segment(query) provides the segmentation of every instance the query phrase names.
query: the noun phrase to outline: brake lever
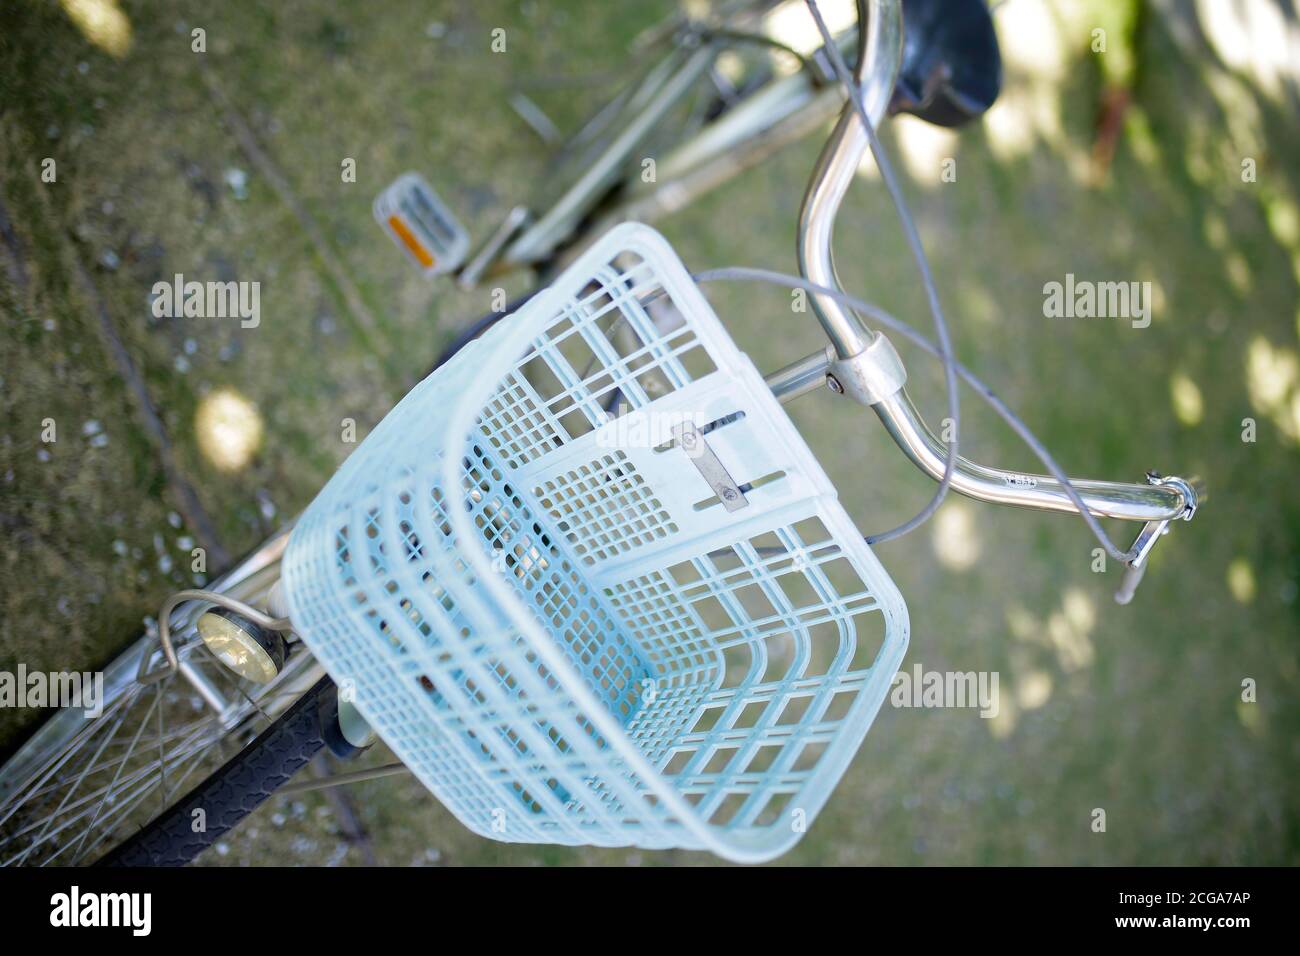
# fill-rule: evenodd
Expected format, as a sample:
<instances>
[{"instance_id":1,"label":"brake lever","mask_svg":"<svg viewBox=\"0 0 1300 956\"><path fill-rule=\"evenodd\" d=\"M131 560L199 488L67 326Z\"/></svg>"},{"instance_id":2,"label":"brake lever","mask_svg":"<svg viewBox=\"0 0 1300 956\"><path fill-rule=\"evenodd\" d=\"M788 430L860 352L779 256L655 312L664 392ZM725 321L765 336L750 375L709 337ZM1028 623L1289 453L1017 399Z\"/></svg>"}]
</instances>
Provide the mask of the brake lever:
<instances>
[{"instance_id":1,"label":"brake lever","mask_svg":"<svg viewBox=\"0 0 1300 956\"><path fill-rule=\"evenodd\" d=\"M1126 605L1130 603L1146 572L1148 558L1158 540L1169 532L1170 520L1190 520L1205 497L1203 488L1198 492L1201 483L1194 480L1189 481L1176 477L1163 477L1155 472L1147 472L1147 479L1149 484L1173 486L1183 493L1187 506L1183 513L1177 518L1146 522L1138 534L1130 550L1134 552L1134 557L1125 563L1125 571L1119 588L1113 597L1117 604Z\"/></svg>"}]
</instances>

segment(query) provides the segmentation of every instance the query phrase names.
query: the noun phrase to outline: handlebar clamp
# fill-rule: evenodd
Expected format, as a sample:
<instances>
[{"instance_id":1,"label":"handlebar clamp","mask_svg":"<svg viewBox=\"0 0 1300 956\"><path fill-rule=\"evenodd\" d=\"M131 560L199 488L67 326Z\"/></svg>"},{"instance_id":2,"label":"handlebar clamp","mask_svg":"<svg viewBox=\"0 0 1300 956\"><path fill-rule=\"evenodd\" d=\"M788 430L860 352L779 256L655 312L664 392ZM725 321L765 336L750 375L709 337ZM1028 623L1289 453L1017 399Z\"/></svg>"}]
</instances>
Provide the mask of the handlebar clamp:
<instances>
[{"instance_id":1,"label":"handlebar clamp","mask_svg":"<svg viewBox=\"0 0 1300 956\"><path fill-rule=\"evenodd\" d=\"M846 394L865 406L874 405L896 394L906 383L907 373L900 357L892 344L883 333L875 332L872 343L848 359L834 358L830 363L827 379L832 390Z\"/></svg>"}]
</instances>

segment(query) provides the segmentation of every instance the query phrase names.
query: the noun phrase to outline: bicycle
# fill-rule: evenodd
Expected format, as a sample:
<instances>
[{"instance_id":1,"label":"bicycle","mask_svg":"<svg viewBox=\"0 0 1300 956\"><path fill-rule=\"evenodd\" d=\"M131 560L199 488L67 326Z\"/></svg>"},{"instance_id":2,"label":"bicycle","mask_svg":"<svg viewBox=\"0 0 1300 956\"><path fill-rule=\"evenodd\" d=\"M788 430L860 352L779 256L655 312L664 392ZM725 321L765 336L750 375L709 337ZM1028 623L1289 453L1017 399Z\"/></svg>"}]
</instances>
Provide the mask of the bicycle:
<instances>
[{"instance_id":1,"label":"bicycle","mask_svg":"<svg viewBox=\"0 0 1300 956\"><path fill-rule=\"evenodd\" d=\"M702 847L738 861L771 859L799 838L782 814L799 810L809 824L868 728L907 644L907 609L776 406L823 387L871 408L910 460L941 483L927 515L948 488L978 500L1081 515L1126 568L1118 600L1131 600L1154 545L1175 520L1192 518L1205 493L1196 481L1150 475L1147 484L1068 480L1020 424L1053 475L1026 475L972 463L931 433L907 395L903 364L883 333L868 329L863 316L916 340L945 363L951 400L958 375L992 397L953 357L939 313L937 345L841 288L830 255L835 214L880 121L891 106L956 121L991 103L958 96L943 58L918 74L902 68L903 22L898 0L859 0L855 78L818 12L824 66L809 58L797 83L777 77L742 99L680 149L706 161L679 165L701 186L737 164L737 142L757 156L819 109L839 102L835 86L813 94L815 68L850 92L812 175L799 226L800 279L739 269L689 276L665 245L633 227L605 231L606 222L668 203L660 191L593 215L640 137L616 134L596 173L581 177L538 217L512 216L458 274L463 283L524 263L549 272L588 234L604 233L528 304L478 323L442 371L412 392L354 455L294 528L287 528L207 590L174 594L160 610L158 634L141 637L107 668L104 714L88 724L72 709L57 712L0 770L0 863L188 863L324 748L349 757L380 737L473 829L489 837L547 842ZM761 378L728 341L693 283L740 278L800 284L830 341L827 347ZM444 438L473 437L462 449L443 445L420 491L438 506L426 512L406 484L375 505L358 488L417 412L437 420L447 404ZM538 478L526 467L552 453L586 449L622 423L613 406L625 398L641 413L692 390L735 412L682 418L635 452L616 441L580 467ZM708 68L723 29L676 31L668 69L654 69L625 96L632 130L653 127ZM743 509L776 523L643 565L644 555L679 531L683 513L715 536ZM507 380L568 423L532 438L533 421L493 393ZM678 447L690 462L661 467L703 482L713 497L673 499L673 478L650 479L658 456ZM1097 516L1142 522L1133 547L1121 552L1100 532ZM625 583L597 586L587 569L621 561ZM773 465L742 429L760 427L785 456ZM238 751L187 793L181 787L233 744ZM512 806L520 831L496 830L495 802ZM873 645L857 625L878 611L884 638ZM480 433L477 416L494 407L503 423ZM556 622L552 630L519 600L524 594ZM735 42L753 43L740 3ZM688 365L703 354L725 381ZM552 486L563 477L580 490L569 500ZM849 582L832 577L835 560L848 563ZM751 481L731 473L758 458ZM717 603L722 618L706 621L705 600ZM812 589L799 604L788 585ZM544 389L544 374L570 374ZM520 369L545 357L549 369ZM457 546L475 536L487 547Z\"/></svg>"}]
</instances>

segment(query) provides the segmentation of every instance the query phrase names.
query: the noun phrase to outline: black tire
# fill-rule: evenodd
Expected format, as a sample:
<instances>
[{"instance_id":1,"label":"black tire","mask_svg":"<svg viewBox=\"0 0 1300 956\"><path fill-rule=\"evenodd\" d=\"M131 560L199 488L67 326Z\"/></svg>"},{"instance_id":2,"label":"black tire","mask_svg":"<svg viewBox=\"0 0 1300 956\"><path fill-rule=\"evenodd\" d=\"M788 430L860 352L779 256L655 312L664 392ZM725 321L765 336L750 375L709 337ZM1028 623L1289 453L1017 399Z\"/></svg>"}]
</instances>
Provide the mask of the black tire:
<instances>
[{"instance_id":1,"label":"black tire","mask_svg":"<svg viewBox=\"0 0 1300 956\"><path fill-rule=\"evenodd\" d=\"M322 715L334 712L336 688L331 680L325 676L244 749L175 804L98 861L97 866L184 866L242 821L309 762L327 744ZM194 812L202 809L205 824L199 833L194 830Z\"/></svg>"}]
</instances>

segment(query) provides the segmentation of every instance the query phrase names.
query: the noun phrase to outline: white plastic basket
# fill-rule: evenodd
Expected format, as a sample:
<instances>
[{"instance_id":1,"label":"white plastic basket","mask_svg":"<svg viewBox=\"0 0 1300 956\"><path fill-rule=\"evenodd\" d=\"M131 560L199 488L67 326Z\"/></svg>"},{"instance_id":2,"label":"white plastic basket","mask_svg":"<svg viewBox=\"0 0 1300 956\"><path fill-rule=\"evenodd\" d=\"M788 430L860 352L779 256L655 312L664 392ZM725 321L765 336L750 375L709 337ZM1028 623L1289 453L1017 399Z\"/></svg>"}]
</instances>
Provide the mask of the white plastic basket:
<instances>
[{"instance_id":1,"label":"white plastic basket","mask_svg":"<svg viewBox=\"0 0 1300 956\"><path fill-rule=\"evenodd\" d=\"M770 859L795 844L842 776L882 702L907 645L908 621L904 601L836 499L835 490L750 361L738 351L669 245L649 227L627 223L604 236L548 289L414 388L359 447L298 521L283 564L286 595L295 629L394 752L467 827L487 837L513 842L701 848L739 862ZM722 489L738 487L742 498L723 504Z\"/></svg>"}]
</instances>

